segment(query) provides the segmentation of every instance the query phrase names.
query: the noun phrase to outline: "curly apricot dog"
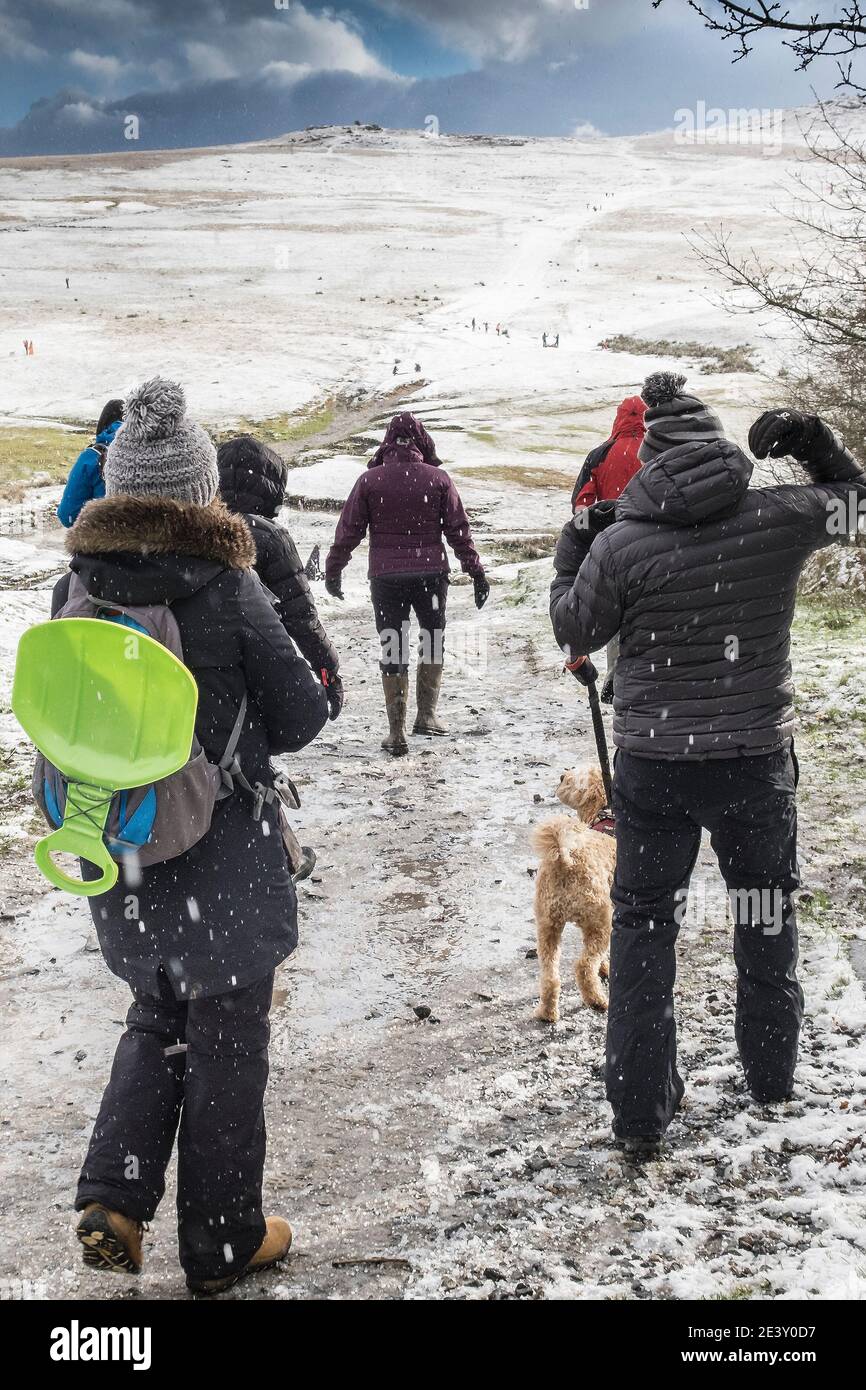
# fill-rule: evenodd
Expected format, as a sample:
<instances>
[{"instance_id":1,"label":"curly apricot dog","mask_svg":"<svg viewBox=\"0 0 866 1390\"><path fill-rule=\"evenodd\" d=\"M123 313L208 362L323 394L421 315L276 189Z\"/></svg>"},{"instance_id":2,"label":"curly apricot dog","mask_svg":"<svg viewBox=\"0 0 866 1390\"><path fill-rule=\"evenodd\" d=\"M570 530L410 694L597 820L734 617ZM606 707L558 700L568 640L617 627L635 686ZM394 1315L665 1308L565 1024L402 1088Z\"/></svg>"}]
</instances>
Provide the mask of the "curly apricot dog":
<instances>
[{"instance_id":1,"label":"curly apricot dog","mask_svg":"<svg viewBox=\"0 0 866 1390\"><path fill-rule=\"evenodd\" d=\"M605 808L605 795L600 771L594 767L577 772L565 771L556 792L559 799L578 813L577 817L562 815L543 822L533 831L532 842L541 859L536 881L535 909L540 977L540 1001L534 1017L553 1024L559 1017L561 935L567 922L574 922L583 933L583 950L575 965L575 977L585 1003L600 1010L607 1010L607 998L600 980L607 977L612 915L610 892L615 866L616 845L612 836L590 828Z\"/></svg>"}]
</instances>

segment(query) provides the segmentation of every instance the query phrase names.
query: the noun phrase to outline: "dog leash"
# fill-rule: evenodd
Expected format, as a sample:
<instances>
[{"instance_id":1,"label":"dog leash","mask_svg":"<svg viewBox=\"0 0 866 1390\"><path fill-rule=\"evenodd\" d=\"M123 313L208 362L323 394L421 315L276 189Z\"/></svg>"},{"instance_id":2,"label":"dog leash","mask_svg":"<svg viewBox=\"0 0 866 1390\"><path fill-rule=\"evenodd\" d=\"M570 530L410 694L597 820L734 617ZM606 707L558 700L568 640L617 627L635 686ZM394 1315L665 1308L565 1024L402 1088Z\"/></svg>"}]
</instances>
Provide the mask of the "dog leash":
<instances>
[{"instance_id":1,"label":"dog leash","mask_svg":"<svg viewBox=\"0 0 866 1390\"><path fill-rule=\"evenodd\" d=\"M587 688L597 751L606 800L607 808L612 808L612 781L605 729L596 682L592 680L587 683Z\"/></svg>"}]
</instances>

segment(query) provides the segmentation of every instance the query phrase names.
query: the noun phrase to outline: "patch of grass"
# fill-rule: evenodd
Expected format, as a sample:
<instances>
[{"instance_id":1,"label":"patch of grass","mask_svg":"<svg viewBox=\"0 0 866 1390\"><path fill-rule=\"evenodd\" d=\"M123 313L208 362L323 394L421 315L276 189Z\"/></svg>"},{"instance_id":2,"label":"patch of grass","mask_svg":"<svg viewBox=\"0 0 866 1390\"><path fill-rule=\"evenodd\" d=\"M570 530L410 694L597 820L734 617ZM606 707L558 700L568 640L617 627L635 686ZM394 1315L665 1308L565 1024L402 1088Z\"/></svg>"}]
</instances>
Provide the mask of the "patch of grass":
<instances>
[{"instance_id":1,"label":"patch of grass","mask_svg":"<svg viewBox=\"0 0 866 1390\"><path fill-rule=\"evenodd\" d=\"M802 631L800 635L807 637L811 633L815 634L822 630L837 632L850 629L857 631L862 627L866 637L866 608L862 596L837 592L831 595L803 595L798 598L794 626Z\"/></svg>"},{"instance_id":2,"label":"patch of grass","mask_svg":"<svg viewBox=\"0 0 866 1390\"><path fill-rule=\"evenodd\" d=\"M850 976L844 975L840 975L836 979L829 987L827 993L828 999L837 999L842 997L851 982Z\"/></svg>"},{"instance_id":3,"label":"patch of grass","mask_svg":"<svg viewBox=\"0 0 866 1390\"><path fill-rule=\"evenodd\" d=\"M4 802L29 788L32 774L32 761L29 751L23 757L19 750L0 750L0 799Z\"/></svg>"},{"instance_id":4,"label":"patch of grass","mask_svg":"<svg viewBox=\"0 0 866 1390\"><path fill-rule=\"evenodd\" d=\"M797 913L818 923L833 908L831 896L827 891L821 888L816 888L796 898Z\"/></svg>"},{"instance_id":5,"label":"patch of grass","mask_svg":"<svg viewBox=\"0 0 866 1390\"><path fill-rule=\"evenodd\" d=\"M757 369L751 359L754 349L744 344L728 348L711 347L694 341L678 342L674 340L649 340L621 333L603 341L608 350L658 358L682 358L697 361L700 365L700 370L703 374L733 372L755 372Z\"/></svg>"},{"instance_id":6,"label":"patch of grass","mask_svg":"<svg viewBox=\"0 0 866 1390\"><path fill-rule=\"evenodd\" d=\"M490 539L489 547L503 561L529 561L553 557L558 539L557 533L552 532L532 536Z\"/></svg>"},{"instance_id":7,"label":"patch of grass","mask_svg":"<svg viewBox=\"0 0 866 1390\"><path fill-rule=\"evenodd\" d=\"M861 595L848 595L838 590L827 594L803 596L799 598L794 627L805 637L821 630L834 633L845 632L851 637L866 638L866 606Z\"/></svg>"},{"instance_id":8,"label":"patch of grass","mask_svg":"<svg viewBox=\"0 0 866 1390\"><path fill-rule=\"evenodd\" d=\"M744 1283L735 1285L729 1290L712 1296L711 1301L742 1301L751 1300L757 1296L757 1291L755 1287Z\"/></svg>"},{"instance_id":9,"label":"patch of grass","mask_svg":"<svg viewBox=\"0 0 866 1390\"><path fill-rule=\"evenodd\" d=\"M529 571L521 569L509 589L503 596L503 601L506 606L517 607L537 603L537 593L530 581Z\"/></svg>"},{"instance_id":10,"label":"patch of grass","mask_svg":"<svg viewBox=\"0 0 866 1390\"><path fill-rule=\"evenodd\" d=\"M287 412L260 419L242 417L230 428L212 429L208 431L217 445L239 434L250 434L267 442L301 441L316 435L329 427L335 418L336 404L333 400L328 400L306 411Z\"/></svg>"},{"instance_id":11,"label":"patch of grass","mask_svg":"<svg viewBox=\"0 0 866 1390\"><path fill-rule=\"evenodd\" d=\"M567 490L569 497L579 470L576 466L574 473L566 473L561 470L519 465L493 465L489 467L462 466L454 471L455 476L481 480L507 483L533 488L555 488Z\"/></svg>"},{"instance_id":12,"label":"patch of grass","mask_svg":"<svg viewBox=\"0 0 866 1390\"><path fill-rule=\"evenodd\" d=\"M7 496L18 487L40 477L47 483L65 482L72 465L80 452L87 446L92 436L88 432L77 433L50 427L27 427L23 428L0 428L0 494Z\"/></svg>"},{"instance_id":13,"label":"patch of grass","mask_svg":"<svg viewBox=\"0 0 866 1390\"><path fill-rule=\"evenodd\" d=\"M559 444L527 444L520 446L520 452L532 454L561 454L569 451L565 449Z\"/></svg>"}]
</instances>

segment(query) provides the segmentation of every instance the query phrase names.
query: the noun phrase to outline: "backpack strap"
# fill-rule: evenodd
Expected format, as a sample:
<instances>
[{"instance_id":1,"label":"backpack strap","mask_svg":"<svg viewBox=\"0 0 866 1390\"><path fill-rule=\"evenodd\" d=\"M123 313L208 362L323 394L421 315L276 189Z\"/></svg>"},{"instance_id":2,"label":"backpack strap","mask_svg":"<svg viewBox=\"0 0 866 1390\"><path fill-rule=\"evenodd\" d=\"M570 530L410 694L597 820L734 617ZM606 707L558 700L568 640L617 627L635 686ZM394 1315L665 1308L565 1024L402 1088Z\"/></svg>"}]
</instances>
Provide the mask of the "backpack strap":
<instances>
[{"instance_id":1,"label":"backpack strap","mask_svg":"<svg viewBox=\"0 0 866 1390\"><path fill-rule=\"evenodd\" d=\"M252 791L242 773L236 752L247 711L247 695L246 690L242 697L237 715L218 766L220 771L222 784L217 796L217 800L225 799L235 791L235 781Z\"/></svg>"},{"instance_id":2,"label":"backpack strap","mask_svg":"<svg viewBox=\"0 0 866 1390\"><path fill-rule=\"evenodd\" d=\"M222 785L216 799L221 800L232 794L238 786L253 799L252 816L255 821L260 821L264 806L283 800L277 788L258 782L254 785L249 782L242 770L236 752L247 709L247 697L246 692L242 699L237 716L223 755L218 765L221 773ZM300 802L294 785L290 784L299 806Z\"/></svg>"},{"instance_id":3,"label":"backpack strap","mask_svg":"<svg viewBox=\"0 0 866 1390\"><path fill-rule=\"evenodd\" d=\"M246 715L248 698L245 690L240 703L239 710L220 762L220 767L230 766L235 759L236 752Z\"/></svg>"},{"instance_id":4,"label":"backpack strap","mask_svg":"<svg viewBox=\"0 0 866 1390\"><path fill-rule=\"evenodd\" d=\"M98 455L98 465L100 477L104 479L104 469L105 459L107 452L107 445L94 441L89 447Z\"/></svg>"}]
</instances>

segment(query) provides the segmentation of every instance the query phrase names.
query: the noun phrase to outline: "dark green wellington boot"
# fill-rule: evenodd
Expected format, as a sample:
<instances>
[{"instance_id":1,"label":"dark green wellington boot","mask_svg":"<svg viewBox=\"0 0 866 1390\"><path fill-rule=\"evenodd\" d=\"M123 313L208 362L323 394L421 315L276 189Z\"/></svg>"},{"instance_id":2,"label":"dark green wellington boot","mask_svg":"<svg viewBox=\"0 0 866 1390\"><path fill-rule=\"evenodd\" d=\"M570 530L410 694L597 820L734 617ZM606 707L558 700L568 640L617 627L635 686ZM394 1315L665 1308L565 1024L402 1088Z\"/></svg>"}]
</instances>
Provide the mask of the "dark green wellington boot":
<instances>
[{"instance_id":1,"label":"dark green wellington boot","mask_svg":"<svg viewBox=\"0 0 866 1390\"><path fill-rule=\"evenodd\" d=\"M405 726L408 698L409 677L407 672L395 675L382 672L382 681L389 726L389 734L382 742L382 748L394 756L402 756L409 752L405 734Z\"/></svg>"},{"instance_id":2,"label":"dark green wellington boot","mask_svg":"<svg viewBox=\"0 0 866 1390\"><path fill-rule=\"evenodd\" d=\"M416 690L417 712L412 733L428 735L446 735L448 731L438 718L436 712L441 686L443 671L442 664L420 662L417 668L416 679Z\"/></svg>"}]
</instances>

